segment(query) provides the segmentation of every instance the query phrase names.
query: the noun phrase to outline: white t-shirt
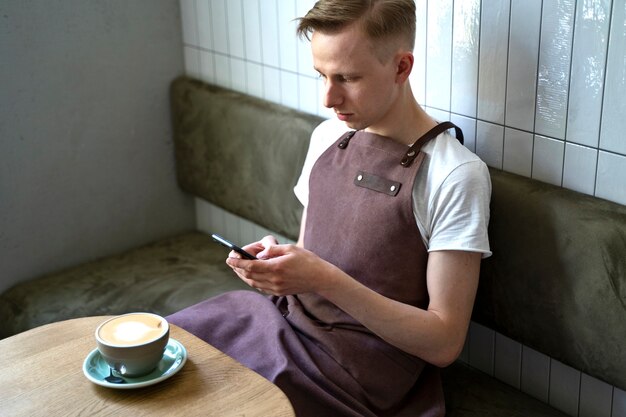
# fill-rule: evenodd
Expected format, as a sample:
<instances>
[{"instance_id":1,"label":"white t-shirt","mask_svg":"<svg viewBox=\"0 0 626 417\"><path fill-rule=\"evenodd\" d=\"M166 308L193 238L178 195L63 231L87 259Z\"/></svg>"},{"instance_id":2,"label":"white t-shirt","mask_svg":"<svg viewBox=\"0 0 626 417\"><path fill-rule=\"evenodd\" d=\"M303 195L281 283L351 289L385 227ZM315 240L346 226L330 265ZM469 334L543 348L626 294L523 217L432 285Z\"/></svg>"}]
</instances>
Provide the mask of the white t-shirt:
<instances>
[{"instance_id":1,"label":"white t-shirt","mask_svg":"<svg viewBox=\"0 0 626 417\"><path fill-rule=\"evenodd\" d=\"M448 133L443 133L422 147L425 157L416 178L413 191L413 209L417 226L428 251L451 250L459 250L482 253L483 258L491 255L487 231L489 219L489 207L491 192L491 182L486 164ZM309 177L313 166L321 154L344 133L349 130L344 123L336 119L331 119L323 122L314 130L301 175L294 189L296 196L305 207L308 205L309 187Z\"/></svg>"}]
</instances>

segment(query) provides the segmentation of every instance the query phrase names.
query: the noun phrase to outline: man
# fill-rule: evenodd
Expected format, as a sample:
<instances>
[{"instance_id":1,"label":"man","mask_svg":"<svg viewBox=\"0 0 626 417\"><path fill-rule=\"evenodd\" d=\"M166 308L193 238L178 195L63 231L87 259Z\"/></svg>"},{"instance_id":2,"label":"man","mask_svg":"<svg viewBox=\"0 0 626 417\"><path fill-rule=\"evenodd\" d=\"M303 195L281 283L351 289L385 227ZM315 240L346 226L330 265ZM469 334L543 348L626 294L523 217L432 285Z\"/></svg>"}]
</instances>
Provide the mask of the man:
<instances>
[{"instance_id":1,"label":"man","mask_svg":"<svg viewBox=\"0 0 626 417\"><path fill-rule=\"evenodd\" d=\"M314 65L324 81L324 105L334 110L338 119L324 122L315 130L301 177L294 191L305 207L298 245L279 245L271 235L244 248L260 259L249 261L232 252L227 262L244 282L272 297L266 298L254 293L232 293L212 299L170 317L171 321L209 341L280 386L290 399L298 416L445 415L438 369L454 361L463 347L477 287L481 257L490 255L487 234L490 185L487 166L449 134L437 134L445 129L423 111L414 98L408 79L414 61L415 7L412 0L321 0L299 21L299 35L310 36Z\"/></svg>"}]
</instances>

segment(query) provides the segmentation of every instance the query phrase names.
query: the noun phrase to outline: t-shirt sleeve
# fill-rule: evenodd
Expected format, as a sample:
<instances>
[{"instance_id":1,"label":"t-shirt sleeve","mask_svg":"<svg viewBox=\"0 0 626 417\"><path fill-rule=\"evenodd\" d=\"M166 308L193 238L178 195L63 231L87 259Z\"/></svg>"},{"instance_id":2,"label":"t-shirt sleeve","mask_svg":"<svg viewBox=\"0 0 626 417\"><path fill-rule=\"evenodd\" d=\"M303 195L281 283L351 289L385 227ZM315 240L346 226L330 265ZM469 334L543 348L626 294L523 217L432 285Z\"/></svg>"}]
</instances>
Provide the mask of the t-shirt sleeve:
<instances>
[{"instance_id":1,"label":"t-shirt sleeve","mask_svg":"<svg viewBox=\"0 0 626 417\"><path fill-rule=\"evenodd\" d=\"M476 160L462 164L452 171L442 183L433 198L431 208L431 234L428 247L428 251L447 250L460 250L483 253L483 258L491 255L488 237L489 209L491 194L491 183L488 168L482 161Z\"/></svg>"},{"instance_id":2,"label":"t-shirt sleeve","mask_svg":"<svg viewBox=\"0 0 626 417\"><path fill-rule=\"evenodd\" d=\"M303 206L307 208L309 193L309 180L311 171L315 163L322 153L338 139L347 129L344 124L332 119L323 122L315 128L312 134L306 158L299 178L294 188L294 193Z\"/></svg>"}]
</instances>

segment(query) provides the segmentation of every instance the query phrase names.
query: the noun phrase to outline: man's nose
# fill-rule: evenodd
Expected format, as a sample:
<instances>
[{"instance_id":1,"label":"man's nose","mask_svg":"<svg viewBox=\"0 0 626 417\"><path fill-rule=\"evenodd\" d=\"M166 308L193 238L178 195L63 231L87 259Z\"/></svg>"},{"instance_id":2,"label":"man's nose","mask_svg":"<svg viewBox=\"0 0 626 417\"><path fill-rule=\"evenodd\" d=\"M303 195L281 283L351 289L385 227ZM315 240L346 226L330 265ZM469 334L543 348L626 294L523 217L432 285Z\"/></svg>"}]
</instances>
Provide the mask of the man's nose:
<instances>
[{"instance_id":1,"label":"man's nose","mask_svg":"<svg viewBox=\"0 0 626 417\"><path fill-rule=\"evenodd\" d=\"M341 104L343 99L340 87L330 80L326 80L324 87L324 91L323 102L324 106L328 108L332 108L337 106Z\"/></svg>"}]
</instances>

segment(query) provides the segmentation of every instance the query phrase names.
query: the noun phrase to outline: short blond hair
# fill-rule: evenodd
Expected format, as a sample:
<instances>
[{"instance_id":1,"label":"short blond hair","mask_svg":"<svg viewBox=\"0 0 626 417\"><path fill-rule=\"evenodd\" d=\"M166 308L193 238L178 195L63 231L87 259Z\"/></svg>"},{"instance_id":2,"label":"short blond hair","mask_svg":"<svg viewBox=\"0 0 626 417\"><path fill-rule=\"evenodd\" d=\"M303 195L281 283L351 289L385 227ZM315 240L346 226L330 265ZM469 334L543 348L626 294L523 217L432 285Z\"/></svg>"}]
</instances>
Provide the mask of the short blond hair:
<instances>
[{"instance_id":1,"label":"short blond hair","mask_svg":"<svg viewBox=\"0 0 626 417\"><path fill-rule=\"evenodd\" d=\"M384 48L384 44L390 41L401 41L401 46L412 51L415 43L416 21L416 10L414 0L319 0L305 16L298 19L297 35L309 39L313 31L330 34L337 33L357 21L365 35L377 49Z\"/></svg>"}]
</instances>

